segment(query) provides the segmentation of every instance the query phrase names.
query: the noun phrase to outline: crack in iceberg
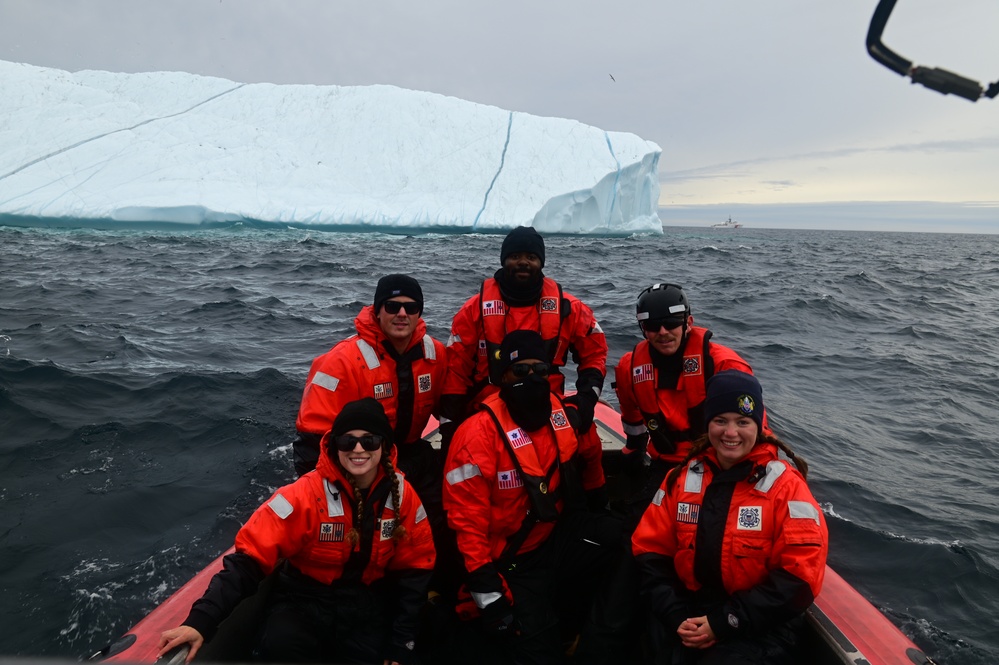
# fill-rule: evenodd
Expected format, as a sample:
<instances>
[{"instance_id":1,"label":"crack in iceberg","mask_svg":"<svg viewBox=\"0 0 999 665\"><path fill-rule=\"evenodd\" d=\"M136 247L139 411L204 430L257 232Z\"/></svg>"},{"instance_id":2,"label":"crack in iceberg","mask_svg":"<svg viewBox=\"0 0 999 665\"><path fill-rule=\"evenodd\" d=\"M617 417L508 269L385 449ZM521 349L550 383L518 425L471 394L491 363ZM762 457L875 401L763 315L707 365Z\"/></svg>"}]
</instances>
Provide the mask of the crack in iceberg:
<instances>
[{"instance_id":1,"label":"crack in iceberg","mask_svg":"<svg viewBox=\"0 0 999 665\"><path fill-rule=\"evenodd\" d=\"M69 146L59 149L30 161L5 174L0 175L0 182L34 165L61 154L65 153L85 144L125 131L130 131L142 126L161 120L172 118L185 114L216 99L234 92L248 84L242 83L196 103L188 108L172 114L147 119L129 127L120 128L79 141Z\"/></svg>"},{"instance_id":2,"label":"crack in iceberg","mask_svg":"<svg viewBox=\"0 0 999 665\"><path fill-rule=\"evenodd\" d=\"M616 172L614 185L611 190L611 200L608 209L608 213L606 216L607 228L610 229L613 216L613 211L617 201L617 196L621 175L621 164L615 153L611 140L610 134L605 132L606 142L612 158L616 165Z\"/></svg>"},{"instance_id":3,"label":"crack in iceberg","mask_svg":"<svg viewBox=\"0 0 999 665\"><path fill-rule=\"evenodd\" d=\"M512 128L513 112L509 112L507 133L502 152L499 166L491 182L484 195L483 203L473 222L471 229L473 232L477 230L477 225L481 216L484 212L487 206L490 193L503 169L508 148L510 144L510 140L512 132Z\"/></svg>"}]
</instances>

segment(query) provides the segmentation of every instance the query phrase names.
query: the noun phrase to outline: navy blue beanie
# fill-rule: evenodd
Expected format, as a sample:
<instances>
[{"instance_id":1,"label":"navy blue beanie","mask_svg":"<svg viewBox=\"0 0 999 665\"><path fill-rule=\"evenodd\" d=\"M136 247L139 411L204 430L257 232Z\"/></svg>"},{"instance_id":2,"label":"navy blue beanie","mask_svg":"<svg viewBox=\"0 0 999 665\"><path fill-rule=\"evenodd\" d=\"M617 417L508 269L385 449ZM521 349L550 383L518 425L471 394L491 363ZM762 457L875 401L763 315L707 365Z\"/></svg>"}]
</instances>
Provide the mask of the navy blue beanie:
<instances>
[{"instance_id":1,"label":"navy blue beanie","mask_svg":"<svg viewBox=\"0 0 999 665\"><path fill-rule=\"evenodd\" d=\"M731 412L752 418L757 424L761 431L763 427L764 407L761 384L753 375L736 370L725 370L714 375L707 382L704 406L704 417L705 427L717 415Z\"/></svg>"},{"instance_id":2,"label":"navy blue beanie","mask_svg":"<svg viewBox=\"0 0 999 665\"><path fill-rule=\"evenodd\" d=\"M532 227L521 226L513 229L504 239L501 249L501 267L505 262L506 258L512 254L523 252L532 253L539 257L543 269L545 262L545 245L542 236Z\"/></svg>"},{"instance_id":3,"label":"navy blue beanie","mask_svg":"<svg viewBox=\"0 0 999 665\"><path fill-rule=\"evenodd\" d=\"M377 316L381 307L385 301L397 296L410 297L419 304L421 315L423 310L424 300L422 290L417 280L407 275L401 274L390 274L382 277L377 283L373 303L375 316Z\"/></svg>"}]
</instances>

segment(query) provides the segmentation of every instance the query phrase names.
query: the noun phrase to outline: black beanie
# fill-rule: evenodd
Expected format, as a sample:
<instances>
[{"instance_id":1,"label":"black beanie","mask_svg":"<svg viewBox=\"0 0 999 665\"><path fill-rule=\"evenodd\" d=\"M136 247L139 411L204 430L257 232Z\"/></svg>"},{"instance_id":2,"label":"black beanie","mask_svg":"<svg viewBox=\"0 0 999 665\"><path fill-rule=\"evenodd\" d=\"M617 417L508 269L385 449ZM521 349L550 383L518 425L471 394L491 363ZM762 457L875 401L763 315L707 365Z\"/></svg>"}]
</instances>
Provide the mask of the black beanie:
<instances>
[{"instance_id":1,"label":"black beanie","mask_svg":"<svg viewBox=\"0 0 999 665\"><path fill-rule=\"evenodd\" d=\"M382 436L386 439L387 447L393 443L393 430L383 408L379 402L373 398L367 397L346 404L335 418L332 427L331 436L334 437L342 435L352 430L362 430Z\"/></svg>"},{"instance_id":2,"label":"black beanie","mask_svg":"<svg viewBox=\"0 0 999 665\"><path fill-rule=\"evenodd\" d=\"M407 275L401 274L390 274L382 277L377 284L373 302L375 315L377 316L382 305L385 301L397 296L408 296L418 303L422 314L424 302L422 290L417 280Z\"/></svg>"},{"instance_id":3,"label":"black beanie","mask_svg":"<svg viewBox=\"0 0 999 665\"><path fill-rule=\"evenodd\" d=\"M521 226L513 229L504 239L501 249L501 267L510 254L522 252L532 253L539 257L543 269L545 262L545 247L543 237L532 227Z\"/></svg>"},{"instance_id":4,"label":"black beanie","mask_svg":"<svg viewBox=\"0 0 999 665\"><path fill-rule=\"evenodd\" d=\"M506 335L501 344L499 362L501 370L505 372L511 365L521 360L532 359L548 362L548 355L542 338L538 332L531 330L515 330Z\"/></svg>"},{"instance_id":5,"label":"black beanie","mask_svg":"<svg viewBox=\"0 0 999 665\"><path fill-rule=\"evenodd\" d=\"M736 370L727 370L715 374L707 382L704 406L704 417L705 427L716 416L723 413L733 412L752 418L757 424L761 431L763 427L764 407L761 384L753 375Z\"/></svg>"}]
</instances>

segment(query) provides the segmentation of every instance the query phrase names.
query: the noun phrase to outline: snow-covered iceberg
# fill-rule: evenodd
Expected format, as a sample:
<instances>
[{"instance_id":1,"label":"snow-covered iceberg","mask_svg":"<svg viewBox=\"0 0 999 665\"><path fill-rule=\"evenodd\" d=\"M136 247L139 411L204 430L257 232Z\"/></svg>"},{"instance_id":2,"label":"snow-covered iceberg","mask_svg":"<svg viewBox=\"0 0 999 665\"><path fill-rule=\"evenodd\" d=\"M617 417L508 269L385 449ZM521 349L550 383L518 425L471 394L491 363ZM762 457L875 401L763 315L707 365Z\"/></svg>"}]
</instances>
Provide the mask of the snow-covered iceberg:
<instances>
[{"instance_id":1,"label":"snow-covered iceberg","mask_svg":"<svg viewBox=\"0 0 999 665\"><path fill-rule=\"evenodd\" d=\"M177 223L195 225L241 222L392 232L497 232L528 224L542 232L611 235L663 232L658 214L660 146L629 133L609 132L571 120L539 117L434 94L381 85L359 87L251 84L175 72L126 74L97 71L70 72L0 61L0 223L12 220L72 220L76 223Z\"/></svg>"}]
</instances>

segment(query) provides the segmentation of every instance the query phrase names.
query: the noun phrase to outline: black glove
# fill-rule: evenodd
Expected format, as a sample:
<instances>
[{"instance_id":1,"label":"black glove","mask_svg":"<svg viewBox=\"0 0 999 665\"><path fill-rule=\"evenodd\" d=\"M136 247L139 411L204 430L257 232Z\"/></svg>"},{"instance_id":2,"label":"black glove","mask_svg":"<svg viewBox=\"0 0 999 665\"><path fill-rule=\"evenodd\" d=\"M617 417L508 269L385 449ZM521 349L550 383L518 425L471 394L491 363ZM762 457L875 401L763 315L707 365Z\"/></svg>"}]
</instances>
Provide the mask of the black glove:
<instances>
[{"instance_id":1,"label":"black glove","mask_svg":"<svg viewBox=\"0 0 999 665\"><path fill-rule=\"evenodd\" d=\"M626 443L622 450L622 471L627 475L633 478L637 478L644 469L647 456L646 449L649 437L647 433L627 435Z\"/></svg>"},{"instance_id":2,"label":"black glove","mask_svg":"<svg viewBox=\"0 0 999 665\"><path fill-rule=\"evenodd\" d=\"M592 389L588 389L565 398L564 402L566 406L566 414L578 435L589 430L592 425L595 407L599 398Z\"/></svg>"},{"instance_id":3,"label":"black glove","mask_svg":"<svg viewBox=\"0 0 999 665\"><path fill-rule=\"evenodd\" d=\"M507 638L519 634L519 628L515 619L512 606L505 596L501 596L498 600L494 601L480 610L483 629L488 633L497 637Z\"/></svg>"},{"instance_id":4,"label":"black glove","mask_svg":"<svg viewBox=\"0 0 999 665\"><path fill-rule=\"evenodd\" d=\"M585 491L587 510L592 513L600 513L608 509L609 505L609 501L605 484L599 487Z\"/></svg>"}]
</instances>

